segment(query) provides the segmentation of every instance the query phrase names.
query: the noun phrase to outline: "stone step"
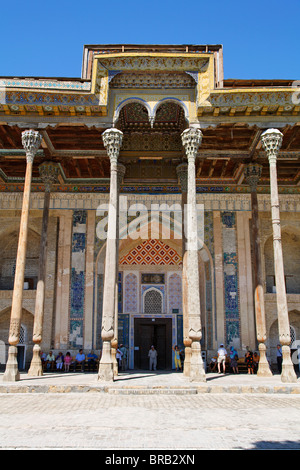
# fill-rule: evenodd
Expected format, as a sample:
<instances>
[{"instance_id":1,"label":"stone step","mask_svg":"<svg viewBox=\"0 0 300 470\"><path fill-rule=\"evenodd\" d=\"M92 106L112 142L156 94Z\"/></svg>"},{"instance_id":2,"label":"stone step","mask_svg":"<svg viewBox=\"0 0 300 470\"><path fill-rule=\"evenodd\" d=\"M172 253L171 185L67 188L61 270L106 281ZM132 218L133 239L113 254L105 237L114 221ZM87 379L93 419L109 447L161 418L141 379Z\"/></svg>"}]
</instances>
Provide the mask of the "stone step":
<instances>
[{"instance_id":1,"label":"stone step","mask_svg":"<svg viewBox=\"0 0 300 470\"><path fill-rule=\"evenodd\" d=\"M197 388L161 388L152 387L154 388L142 387L137 387L135 388L108 388L107 392L110 394L129 395L145 394L150 395L160 394L175 395L193 395L197 394Z\"/></svg>"},{"instance_id":2,"label":"stone step","mask_svg":"<svg viewBox=\"0 0 300 470\"><path fill-rule=\"evenodd\" d=\"M300 394L300 385L283 385L252 385L248 384L240 385L210 385L206 384L195 386L128 386L118 387L111 385L69 384L32 384L32 385L17 383L8 383L6 384L0 384L0 394L15 393L104 393L119 395L163 395L184 395L217 394Z\"/></svg>"}]
</instances>

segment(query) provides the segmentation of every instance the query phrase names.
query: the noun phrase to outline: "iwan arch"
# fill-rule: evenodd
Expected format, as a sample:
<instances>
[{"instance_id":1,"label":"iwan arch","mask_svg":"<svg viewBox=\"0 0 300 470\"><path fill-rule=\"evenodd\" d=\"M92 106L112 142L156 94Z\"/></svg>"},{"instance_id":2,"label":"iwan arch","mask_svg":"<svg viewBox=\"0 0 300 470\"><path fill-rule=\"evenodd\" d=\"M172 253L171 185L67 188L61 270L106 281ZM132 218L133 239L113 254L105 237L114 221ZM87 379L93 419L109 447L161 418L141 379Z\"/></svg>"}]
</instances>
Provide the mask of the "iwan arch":
<instances>
[{"instance_id":1,"label":"iwan arch","mask_svg":"<svg viewBox=\"0 0 300 470\"><path fill-rule=\"evenodd\" d=\"M300 106L291 80L223 80L222 45L179 46L94 45L85 47L81 79L2 79L3 99L0 105L0 245L4 255L1 264L0 323L1 355L6 358L4 380L19 380L19 370L25 365L31 375L40 375L39 351L70 352L75 355L78 349L102 351L98 375L99 381L112 381L116 374L114 353L117 342L126 344L129 354L128 367L144 369L147 364L146 351L154 342L159 350L159 368L173 369L172 345L177 344L185 348L185 376L192 381L205 381L204 359L214 356L219 344L232 345L243 355L247 346L261 352L260 376L271 373L266 357L276 364L276 344L281 343L284 355L283 382L294 382L296 377L291 359L291 331L294 341L299 339L300 292L296 259L290 255L299 244L300 201L299 192ZM24 361L18 365L22 346ZM161 211L163 204L172 210Z\"/></svg>"}]
</instances>

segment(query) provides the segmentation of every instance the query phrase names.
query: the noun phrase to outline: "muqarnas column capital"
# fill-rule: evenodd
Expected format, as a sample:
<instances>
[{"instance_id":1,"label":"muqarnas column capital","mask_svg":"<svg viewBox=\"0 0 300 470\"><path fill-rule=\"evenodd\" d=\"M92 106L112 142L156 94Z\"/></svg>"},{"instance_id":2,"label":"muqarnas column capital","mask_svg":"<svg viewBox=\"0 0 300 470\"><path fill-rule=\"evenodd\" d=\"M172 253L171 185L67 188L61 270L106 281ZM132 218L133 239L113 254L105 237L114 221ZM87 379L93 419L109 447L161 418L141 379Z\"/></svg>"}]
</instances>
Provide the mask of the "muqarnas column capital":
<instances>
[{"instance_id":1,"label":"muqarnas column capital","mask_svg":"<svg viewBox=\"0 0 300 470\"><path fill-rule=\"evenodd\" d=\"M187 156L188 162L195 162L198 150L201 144L203 135L200 129L196 127L190 127L181 133L182 143L184 148Z\"/></svg>"},{"instance_id":2,"label":"muqarnas column capital","mask_svg":"<svg viewBox=\"0 0 300 470\"><path fill-rule=\"evenodd\" d=\"M123 133L119 130L115 128L111 128L106 130L102 133L102 137L104 145L107 150L108 155L110 159L111 164L117 164L118 157L122 144L123 137Z\"/></svg>"},{"instance_id":3,"label":"muqarnas column capital","mask_svg":"<svg viewBox=\"0 0 300 470\"><path fill-rule=\"evenodd\" d=\"M181 188L182 192L187 192L188 173L188 164L184 162L184 163L179 164L176 168L176 170L178 178Z\"/></svg>"},{"instance_id":4,"label":"muqarnas column capital","mask_svg":"<svg viewBox=\"0 0 300 470\"><path fill-rule=\"evenodd\" d=\"M42 137L40 133L37 131L31 129L22 132L22 144L26 152L26 155L27 163L33 163L34 158L40 146L42 141Z\"/></svg>"},{"instance_id":5,"label":"muqarnas column capital","mask_svg":"<svg viewBox=\"0 0 300 470\"><path fill-rule=\"evenodd\" d=\"M268 129L261 135L261 139L262 143L264 149L267 154L268 158L270 164L276 164L277 156L282 144L283 134L277 129Z\"/></svg>"},{"instance_id":6,"label":"muqarnas column capital","mask_svg":"<svg viewBox=\"0 0 300 470\"><path fill-rule=\"evenodd\" d=\"M45 187L45 191L50 192L51 188L52 185L57 183L58 181L58 177L60 170L59 171L59 166L56 162L46 161L39 165L39 173L43 183L44 183Z\"/></svg>"},{"instance_id":7,"label":"muqarnas column capital","mask_svg":"<svg viewBox=\"0 0 300 470\"><path fill-rule=\"evenodd\" d=\"M255 163L250 163L245 167L244 174L246 182L247 182L251 189L251 191L256 191L258 183L261 177L262 171L262 165Z\"/></svg>"}]
</instances>

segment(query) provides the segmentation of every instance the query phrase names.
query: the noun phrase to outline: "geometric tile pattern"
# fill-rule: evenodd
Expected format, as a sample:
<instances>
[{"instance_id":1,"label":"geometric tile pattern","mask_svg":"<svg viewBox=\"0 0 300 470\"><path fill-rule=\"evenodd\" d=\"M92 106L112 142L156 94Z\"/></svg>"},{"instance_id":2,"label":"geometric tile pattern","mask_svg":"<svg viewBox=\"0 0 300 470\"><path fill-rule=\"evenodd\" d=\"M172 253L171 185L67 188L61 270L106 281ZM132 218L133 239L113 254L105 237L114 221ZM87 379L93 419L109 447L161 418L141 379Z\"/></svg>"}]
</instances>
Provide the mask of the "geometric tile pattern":
<instances>
[{"instance_id":1,"label":"geometric tile pattern","mask_svg":"<svg viewBox=\"0 0 300 470\"><path fill-rule=\"evenodd\" d=\"M175 273L170 276L168 282L169 286L169 312L172 313L182 313L182 282L181 277L177 274Z\"/></svg>"},{"instance_id":2,"label":"geometric tile pattern","mask_svg":"<svg viewBox=\"0 0 300 470\"><path fill-rule=\"evenodd\" d=\"M210 253L212 258L212 267L210 262L205 262L205 299L206 321L206 341L208 349L211 349L213 346L213 331L217 329L216 321L213 317L213 308L214 300L212 296L212 274L214 259L214 239L213 216L213 211L205 211L204 236L204 242Z\"/></svg>"},{"instance_id":3,"label":"geometric tile pattern","mask_svg":"<svg viewBox=\"0 0 300 470\"><path fill-rule=\"evenodd\" d=\"M70 297L70 320L69 343L70 347L75 348L83 347L84 305L85 281L85 265L86 243L86 221L87 215L86 211L80 210L74 210L73 215L72 251L71 254L71 274Z\"/></svg>"},{"instance_id":4,"label":"geometric tile pattern","mask_svg":"<svg viewBox=\"0 0 300 470\"><path fill-rule=\"evenodd\" d=\"M160 285L154 284L153 285L149 284L150 285L142 285L141 288L142 308L143 313L153 313L157 314L165 312L165 287L164 285ZM155 291L159 294L160 298L161 305L160 307L160 311L151 309L151 305L147 304L149 305L151 311L145 311L145 308L146 298L149 298L147 294L150 291Z\"/></svg>"},{"instance_id":5,"label":"geometric tile pattern","mask_svg":"<svg viewBox=\"0 0 300 470\"><path fill-rule=\"evenodd\" d=\"M223 231L222 229L223 241L223 260L224 278L225 312L225 320L226 336L225 340L227 345L234 345L235 347L239 347L240 333L240 323L239 300L238 277L237 247L236 236L236 216L235 212L223 212L222 217Z\"/></svg>"},{"instance_id":6,"label":"geometric tile pattern","mask_svg":"<svg viewBox=\"0 0 300 470\"><path fill-rule=\"evenodd\" d=\"M137 311L138 289L138 283L137 276L132 273L128 273L125 278L124 291L124 301L125 303L124 308L124 312L127 313L136 313Z\"/></svg>"},{"instance_id":7,"label":"geometric tile pattern","mask_svg":"<svg viewBox=\"0 0 300 470\"><path fill-rule=\"evenodd\" d=\"M150 239L143 242L131 250L127 255L123 256L120 260L120 265L173 265L180 266L182 263L181 257L179 255L175 250L168 245L159 240L154 239Z\"/></svg>"}]
</instances>

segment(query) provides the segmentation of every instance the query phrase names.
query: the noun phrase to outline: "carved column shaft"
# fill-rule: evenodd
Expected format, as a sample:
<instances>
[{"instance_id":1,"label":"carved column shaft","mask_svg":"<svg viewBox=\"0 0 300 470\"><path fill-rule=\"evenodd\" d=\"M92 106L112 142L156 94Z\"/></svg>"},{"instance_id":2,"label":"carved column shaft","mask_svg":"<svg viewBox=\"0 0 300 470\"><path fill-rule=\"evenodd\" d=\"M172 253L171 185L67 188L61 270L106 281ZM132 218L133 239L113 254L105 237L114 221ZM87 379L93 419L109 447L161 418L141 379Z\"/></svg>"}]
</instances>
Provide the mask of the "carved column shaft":
<instances>
[{"instance_id":1,"label":"carved column shaft","mask_svg":"<svg viewBox=\"0 0 300 470\"><path fill-rule=\"evenodd\" d=\"M26 153L26 169L20 225L18 247L17 252L16 265L12 303L10 324L9 337L8 341L10 345L9 351L9 355L5 373L3 379L5 381L16 381L20 379L16 360L17 350L16 346L19 342L19 339L22 315L22 307L24 283L24 278L26 258L28 227L32 173L33 161L36 153L41 143L42 138L38 131L31 130L22 132L22 143Z\"/></svg>"},{"instance_id":2,"label":"carved column shaft","mask_svg":"<svg viewBox=\"0 0 300 470\"><path fill-rule=\"evenodd\" d=\"M251 189L251 204L252 216L251 220L253 244L254 278L254 291L255 313L257 338L259 345L260 357L257 375L263 377L272 375L266 356L266 348L265 343L267 335L266 334L266 327L265 308L264 295L263 280L262 267L261 250L259 230L258 210L257 185L261 175L262 170L262 166L257 164L249 164L245 170L245 178Z\"/></svg>"},{"instance_id":3,"label":"carved column shaft","mask_svg":"<svg viewBox=\"0 0 300 470\"><path fill-rule=\"evenodd\" d=\"M181 188L182 226L182 298L183 320L183 341L185 348L185 355L183 371L184 375L188 377L190 376L190 368L191 346L192 341L189 336L189 324L187 302L187 256L186 245L187 241L186 237L185 216L185 209L187 205L188 174L188 163L182 163L176 168L179 181Z\"/></svg>"},{"instance_id":4,"label":"carved column shaft","mask_svg":"<svg viewBox=\"0 0 300 470\"><path fill-rule=\"evenodd\" d=\"M51 186L57 181L57 177L59 170L58 166L54 163L50 162L46 162L40 165L39 170L41 178L45 186L42 225L42 229L40 247L38 281L37 285L35 309L33 333L33 341L35 345L33 349L33 356L28 374L30 376L39 376L43 375L42 365L40 355L40 344L42 340L43 330L44 309L45 299L46 266L47 254L47 240L50 198Z\"/></svg>"},{"instance_id":5,"label":"carved column shaft","mask_svg":"<svg viewBox=\"0 0 300 470\"><path fill-rule=\"evenodd\" d=\"M111 352L111 342L114 338L115 314L116 290L117 268L117 227L118 197L118 170L117 161L122 142L123 133L115 128L106 130L102 135L105 148L106 147L110 161L111 168L110 185L110 194L108 220L108 225L106 251L106 256L104 280L103 306L102 327L101 333L103 344L102 356L99 366L98 380L113 381L114 376L113 369L113 362Z\"/></svg>"},{"instance_id":6,"label":"carved column shaft","mask_svg":"<svg viewBox=\"0 0 300 470\"><path fill-rule=\"evenodd\" d=\"M289 345L291 340L289 323L287 302L284 272L283 255L282 250L281 235L280 216L278 190L276 162L278 153L282 143L283 136L279 130L275 129L269 129L262 134L261 138L263 146L268 156L270 171L271 210L273 233L274 265L275 271L277 310L278 317L279 339L282 346L283 361L281 379L284 382L295 382L297 379L290 356L290 349Z\"/></svg>"},{"instance_id":7,"label":"carved column shaft","mask_svg":"<svg viewBox=\"0 0 300 470\"><path fill-rule=\"evenodd\" d=\"M114 338L112 341L112 352L114 367L114 376L118 375L118 364L116 358L116 349L118 345L118 285L119 263L119 217L120 203L119 205L120 197L120 187L124 177L126 169L124 165L118 163L117 168L117 193L118 197L117 197L116 220L116 272L115 295L115 308L114 331Z\"/></svg>"},{"instance_id":8,"label":"carved column shaft","mask_svg":"<svg viewBox=\"0 0 300 470\"><path fill-rule=\"evenodd\" d=\"M187 156L188 164L188 183L187 206L187 274L188 294L187 303L188 307L189 329L189 337L191 341L191 355L190 378L193 381L206 381L202 358L200 341L202 336L201 327L200 297L199 286L198 246L197 216L196 199L196 184L195 163L197 152L202 140L202 134L199 128L189 128L182 133L182 142Z\"/></svg>"}]
</instances>

